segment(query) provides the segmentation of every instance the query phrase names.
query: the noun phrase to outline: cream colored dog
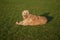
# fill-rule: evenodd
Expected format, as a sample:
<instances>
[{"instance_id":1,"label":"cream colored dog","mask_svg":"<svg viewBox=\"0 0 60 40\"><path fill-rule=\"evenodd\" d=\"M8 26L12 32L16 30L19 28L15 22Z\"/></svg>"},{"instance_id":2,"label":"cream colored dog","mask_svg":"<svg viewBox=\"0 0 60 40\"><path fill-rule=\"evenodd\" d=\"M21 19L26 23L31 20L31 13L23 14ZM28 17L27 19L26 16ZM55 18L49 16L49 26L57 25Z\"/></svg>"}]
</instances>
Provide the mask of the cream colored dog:
<instances>
[{"instance_id":1,"label":"cream colored dog","mask_svg":"<svg viewBox=\"0 0 60 40\"><path fill-rule=\"evenodd\" d=\"M38 16L30 14L29 15L29 11L27 10L26 10L22 11L22 13L23 21L17 22L15 23L18 25L22 25L26 26L27 25L32 25L30 26L35 25L42 25L46 24L48 20L47 19L46 17L42 16Z\"/></svg>"}]
</instances>

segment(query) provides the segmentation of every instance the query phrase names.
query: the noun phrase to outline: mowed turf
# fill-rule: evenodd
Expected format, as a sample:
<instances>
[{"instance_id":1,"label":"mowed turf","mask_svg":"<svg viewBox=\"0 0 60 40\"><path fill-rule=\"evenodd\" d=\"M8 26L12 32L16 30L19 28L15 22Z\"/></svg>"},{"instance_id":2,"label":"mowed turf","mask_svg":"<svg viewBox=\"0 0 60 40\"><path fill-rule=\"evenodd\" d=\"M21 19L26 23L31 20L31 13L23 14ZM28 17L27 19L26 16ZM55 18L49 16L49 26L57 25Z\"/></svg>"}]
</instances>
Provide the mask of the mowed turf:
<instances>
[{"instance_id":1,"label":"mowed turf","mask_svg":"<svg viewBox=\"0 0 60 40\"><path fill-rule=\"evenodd\" d=\"M0 0L0 40L60 40L60 1L58 0ZM17 21L21 21L22 19L21 12L26 9L27 9L29 10L31 14L38 15L44 15L45 13L49 13L48 14L48 16L53 17L52 20L49 18L50 21L45 25L39 26L40 25L36 26L19 26L14 23ZM47 15L47 14L46 14L46 15Z\"/></svg>"}]
</instances>

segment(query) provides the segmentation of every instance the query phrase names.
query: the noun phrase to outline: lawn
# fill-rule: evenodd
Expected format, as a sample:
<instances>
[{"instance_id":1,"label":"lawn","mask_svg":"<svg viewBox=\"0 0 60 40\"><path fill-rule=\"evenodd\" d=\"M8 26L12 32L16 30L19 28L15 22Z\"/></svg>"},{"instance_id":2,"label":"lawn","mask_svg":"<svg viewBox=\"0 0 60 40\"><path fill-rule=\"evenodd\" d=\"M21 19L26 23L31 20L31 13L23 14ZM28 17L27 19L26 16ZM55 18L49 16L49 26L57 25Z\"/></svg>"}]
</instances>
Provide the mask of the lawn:
<instances>
[{"instance_id":1,"label":"lawn","mask_svg":"<svg viewBox=\"0 0 60 40\"><path fill-rule=\"evenodd\" d=\"M60 40L60 0L0 0L0 40ZM21 12L26 9L29 10L31 14L38 15L42 15L49 16L49 18L48 16L49 22L47 24L40 26L39 25L35 26L25 26L19 25L19 26L14 23L17 21L21 21L22 19ZM48 14L49 15L47 15L47 14ZM52 19L51 20L51 18L52 18Z\"/></svg>"}]
</instances>

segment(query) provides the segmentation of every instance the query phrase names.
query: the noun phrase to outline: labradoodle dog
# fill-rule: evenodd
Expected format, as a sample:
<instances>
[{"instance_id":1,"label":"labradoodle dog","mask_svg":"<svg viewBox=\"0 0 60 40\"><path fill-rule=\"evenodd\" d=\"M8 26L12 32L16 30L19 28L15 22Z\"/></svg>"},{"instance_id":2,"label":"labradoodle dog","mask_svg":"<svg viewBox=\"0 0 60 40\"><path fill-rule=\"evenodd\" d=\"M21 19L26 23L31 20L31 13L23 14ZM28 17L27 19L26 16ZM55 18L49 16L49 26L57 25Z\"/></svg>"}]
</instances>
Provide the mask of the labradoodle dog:
<instances>
[{"instance_id":1,"label":"labradoodle dog","mask_svg":"<svg viewBox=\"0 0 60 40\"><path fill-rule=\"evenodd\" d=\"M28 10L26 10L22 11L22 13L23 21L17 22L15 23L18 25L22 25L26 26L27 25L32 25L30 26L35 25L42 25L46 24L48 20L47 19L47 18L43 16L39 16L31 14L30 15Z\"/></svg>"}]
</instances>

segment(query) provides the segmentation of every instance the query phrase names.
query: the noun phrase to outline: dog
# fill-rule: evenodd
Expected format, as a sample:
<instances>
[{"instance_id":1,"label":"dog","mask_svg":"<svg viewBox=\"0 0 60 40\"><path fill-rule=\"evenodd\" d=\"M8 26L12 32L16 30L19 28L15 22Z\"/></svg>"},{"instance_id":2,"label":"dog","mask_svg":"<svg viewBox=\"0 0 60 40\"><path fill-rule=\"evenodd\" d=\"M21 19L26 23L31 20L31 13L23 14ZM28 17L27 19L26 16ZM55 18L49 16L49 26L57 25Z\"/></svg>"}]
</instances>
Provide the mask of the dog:
<instances>
[{"instance_id":1,"label":"dog","mask_svg":"<svg viewBox=\"0 0 60 40\"><path fill-rule=\"evenodd\" d=\"M18 25L25 25L23 26L30 25L30 26L37 25L42 25L46 24L48 20L47 19L47 18L43 16L39 16L31 14L30 14L28 10L26 10L22 11L22 13L23 21L17 22L15 23Z\"/></svg>"}]
</instances>

